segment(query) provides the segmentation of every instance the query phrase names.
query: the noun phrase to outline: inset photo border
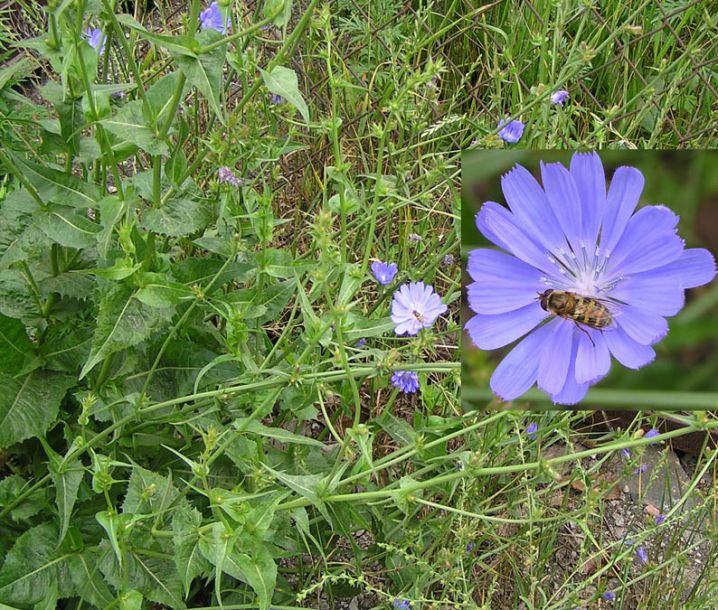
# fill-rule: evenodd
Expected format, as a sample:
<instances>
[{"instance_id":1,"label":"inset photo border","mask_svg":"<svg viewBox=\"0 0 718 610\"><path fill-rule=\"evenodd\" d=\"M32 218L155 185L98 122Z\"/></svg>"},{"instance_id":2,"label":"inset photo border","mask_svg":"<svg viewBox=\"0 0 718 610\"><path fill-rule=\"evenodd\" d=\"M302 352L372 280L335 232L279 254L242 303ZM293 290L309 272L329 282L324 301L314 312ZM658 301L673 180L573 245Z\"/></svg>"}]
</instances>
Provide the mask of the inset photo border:
<instances>
[{"instance_id":1,"label":"inset photo border","mask_svg":"<svg viewBox=\"0 0 718 610\"><path fill-rule=\"evenodd\" d=\"M617 150L599 152L488 150L468 152L462 156L462 253L464 272L462 402L470 408L693 409L709 409L718 405L718 286L714 254L718 251L718 153L713 151L651 151Z\"/></svg>"}]
</instances>

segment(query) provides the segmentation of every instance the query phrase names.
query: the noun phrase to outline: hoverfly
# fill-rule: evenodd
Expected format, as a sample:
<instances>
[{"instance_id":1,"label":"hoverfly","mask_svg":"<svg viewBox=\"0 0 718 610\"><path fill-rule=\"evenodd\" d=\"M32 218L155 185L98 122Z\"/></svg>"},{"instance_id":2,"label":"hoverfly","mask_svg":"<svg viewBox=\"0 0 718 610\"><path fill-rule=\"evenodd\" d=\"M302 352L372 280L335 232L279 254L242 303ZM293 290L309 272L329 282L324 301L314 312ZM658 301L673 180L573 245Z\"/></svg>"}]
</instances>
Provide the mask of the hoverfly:
<instances>
[{"instance_id":1,"label":"hoverfly","mask_svg":"<svg viewBox=\"0 0 718 610\"><path fill-rule=\"evenodd\" d=\"M417 320L421 323L423 324L425 322L425 318L423 314L413 309L412 313Z\"/></svg>"},{"instance_id":2,"label":"hoverfly","mask_svg":"<svg viewBox=\"0 0 718 610\"><path fill-rule=\"evenodd\" d=\"M615 328L614 315L607 305L605 300L594 297L585 297L572 292L552 289L548 289L539 294L540 307L549 313L575 322L578 327L587 334L593 343L591 336L581 325L601 331Z\"/></svg>"}]
</instances>

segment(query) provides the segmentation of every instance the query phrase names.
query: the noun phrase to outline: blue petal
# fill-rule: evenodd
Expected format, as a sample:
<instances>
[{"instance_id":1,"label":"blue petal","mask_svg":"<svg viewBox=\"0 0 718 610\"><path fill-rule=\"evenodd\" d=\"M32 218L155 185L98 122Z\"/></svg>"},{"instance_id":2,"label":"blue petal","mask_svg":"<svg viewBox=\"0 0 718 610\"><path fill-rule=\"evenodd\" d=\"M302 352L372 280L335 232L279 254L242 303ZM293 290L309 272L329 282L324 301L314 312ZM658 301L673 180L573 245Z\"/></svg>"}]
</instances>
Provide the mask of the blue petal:
<instances>
[{"instance_id":1,"label":"blue petal","mask_svg":"<svg viewBox=\"0 0 718 610\"><path fill-rule=\"evenodd\" d=\"M553 402L557 404L572 405L577 403L584 398L589 386L589 383L578 383L575 378L575 365L577 353L578 341L574 341L571 353L569 369L564 386L559 393L552 395Z\"/></svg>"},{"instance_id":2,"label":"blue petal","mask_svg":"<svg viewBox=\"0 0 718 610\"><path fill-rule=\"evenodd\" d=\"M564 385L569 368L574 339L575 324L562 319L556 318L547 325L552 327L552 331L545 341L545 345L541 353L537 382L538 387L550 394L558 393Z\"/></svg>"},{"instance_id":3,"label":"blue petal","mask_svg":"<svg viewBox=\"0 0 718 610\"><path fill-rule=\"evenodd\" d=\"M538 183L528 170L518 165L502 177L502 189L507 202L516 219L522 226L527 233L533 236L547 249L556 253L561 249L565 250L567 246L564 234L551 208L545 193Z\"/></svg>"},{"instance_id":4,"label":"blue petal","mask_svg":"<svg viewBox=\"0 0 718 610\"><path fill-rule=\"evenodd\" d=\"M497 314L518 309L536 301L538 295L545 287L541 282L540 272L518 259L502 252L488 249L475 249L470 252L467 268L469 273L475 282L468 285L467 291L470 308L475 312L482 314Z\"/></svg>"},{"instance_id":5,"label":"blue petal","mask_svg":"<svg viewBox=\"0 0 718 610\"><path fill-rule=\"evenodd\" d=\"M590 384L605 376L609 372L611 362L609 348L603 335L609 334L613 331L606 331L606 333L590 330L578 333L578 347L575 366L575 374L576 382L580 384L585 382ZM590 339L587 333L591 335Z\"/></svg>"},{"instance_id":6,"label":"blue petal","mask_svg":"<svg viewBox=\"0 0 718 610\"><path fill-rule=\"evenodd\" d=\"M661 269L649 271L630 276L621 281L611 292L611 297L631 305L651 311L662 316L672 316L682 309L685 302L684 292L681 283L676 281L675 277L663 274Z\"/></svg>"},{"instance_id":7,"label":"blue petal","mask_svg":"<svg viewBox=\"0 0 718 610\"><path fill-rule=\"evenodd\" d=\"M533 329L548 315L540 306L538 302L534 302L514 311L496 315L476 315L469 320L465 327L474 344L480 349L489 350L499 348L511 343Z\"/></svg>"},{"instance_id":8,"label":"blue petal","mask_svg":"<svg viewBox=\"0 0 718 610\"><path fill-rule=\"evenodd\" d=\"M631 167L619 167L614 174L609 188L601 232L600 248L603 252L612 250L621 238L628 222L638 203L644 186L644 177L640 171Z\"/></svg>"},{"instance_id":9,"label":"blue petal","mask_svg":"<svg viewBox=\"0 0 718 610\"><path fill-rule=\"evenodd\" d=\"M580 244L582 233L582 209L579 192L569 171L561 163L552 163L546 164L541 161L541 171L544 188L550 204L564 233L576 250Z\"/></svg>"},{"instance_id":10,"label":"blue petal","mask_svg":"<svg viewBox=\"0 0 718 610\"><path fill-rule=\"evenodd\" d=\"M538 246L533 240L518 224L515 217L505 208L492 202L486 202L477 215L477 226L484 236L522 260L539 269L543 270L545 274L553 276L558 279L546 251Z\"/></svg>"},{"instance_id":11,"label":"blue petal","mask_svg":"<svg viewBox=\"0 0 718 610\"><path fill-rule=\"evenodd\" d=\"M577 153L573 155L570 164L570 173L576 185L582 205L582 238L588 243L595 245L606 205L606 181L602 163L597 153Z\"/></svg>"},{"instance_id":12,"label":"blue petal","mask_svg":"<svg viewBox=\"0 0 718 610\"><path fill-rule=\"evenodd\" d=\"M505 241L501 235L495 233L488 225L486 221L486 214L484 211L486 208L495 210L497 214L508 213L503 206L498 203L491 201L486 201L475 217L475 223L477 228L485 238L497 246L508 252L512 251L510 245Z\"/></svg>"},{"instance_id":13,"label":"blue petal","mask_svg":"<svg viewBox=\"0 0 718 610\"><path fill-rule=\"evenodd\" d=\"M672 211L663 206L649 206L642 209L631 218L622 237L611 256L605 272L606 278L618 275L626 275L654 269L674 261L679 258L684 248L684 242L675 233L674 228L678 218Z\"/></svg>"},{"instance_id":14,"label":"blue petal","mask_svg":"<svg viewBox=\"0 0 718 610\"><path fill-rule=\"evenodd\" d=\"M523 394L535 383L538 372L539 360L538 355L546 338L551 331L550 325L544 325L531 333L515 346L496 368L490 380L490 385L495 394L505 400L513 400Z\"/></svg>"},{"instance_id":15,"label":"blue petal","mask_svg":"<svg viewBox=\"0 0 718 610\"><path fill-rule=\"evenodd\" d=\"M638 369L653 361L655 357L655 351L649 346L640 344L627 335L620 327L613 330L605 332L604 335L607 345L611 353L623 366L633 369Z\"/></svg>"},{"instance_id":16,"label":"blue petal","mask_svg":"<svg viewBox=\"0 0 718 610\"><path fill-rule=\"evenodd\" d=\"M662 339L668 333L668 325L665 319L661 316L645 309L633 306L624 306L621 310L619 315L615 318L615 322L633 339L637 342L644 345L650 345Z\"/></svg>"},{"instance_id":17,"label":"blue petal","mask_svg":"<svg viewBox=\"0 0 718 610\"><path fill-rule=\"evenodd\" d=\"M712 281L716 274L716 265L714 257L708 250L700 248L684 250L680 257L671 263L647 273L659 275L671 281L680 283L682 288L691 288L703 285Z\"/></svg>"}]
</instances>

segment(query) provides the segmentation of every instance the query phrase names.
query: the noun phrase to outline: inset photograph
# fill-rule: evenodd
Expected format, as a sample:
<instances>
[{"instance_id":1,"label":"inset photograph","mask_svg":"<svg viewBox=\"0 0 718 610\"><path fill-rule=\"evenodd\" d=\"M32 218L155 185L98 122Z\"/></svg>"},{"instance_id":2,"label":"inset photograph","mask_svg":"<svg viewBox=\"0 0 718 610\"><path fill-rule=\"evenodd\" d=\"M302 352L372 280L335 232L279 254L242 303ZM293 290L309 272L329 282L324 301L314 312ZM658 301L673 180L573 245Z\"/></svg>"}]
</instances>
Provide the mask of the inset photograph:
<instances>
[{"instance_id":1,"label":"inset photograph","mask_svg":"<svg viewBox=\"0 0 718 610\"><path fill-rule=\"evenodd\" d=\"M462 401L476 408L511 402L511 408L656 409L708 409L717 405L718 287L715 261L718 239L718 153L703 151L587 151L493 151L466 152L462 160L462 252L464 256L463 367Z\"/></svg>"}]
</instances>

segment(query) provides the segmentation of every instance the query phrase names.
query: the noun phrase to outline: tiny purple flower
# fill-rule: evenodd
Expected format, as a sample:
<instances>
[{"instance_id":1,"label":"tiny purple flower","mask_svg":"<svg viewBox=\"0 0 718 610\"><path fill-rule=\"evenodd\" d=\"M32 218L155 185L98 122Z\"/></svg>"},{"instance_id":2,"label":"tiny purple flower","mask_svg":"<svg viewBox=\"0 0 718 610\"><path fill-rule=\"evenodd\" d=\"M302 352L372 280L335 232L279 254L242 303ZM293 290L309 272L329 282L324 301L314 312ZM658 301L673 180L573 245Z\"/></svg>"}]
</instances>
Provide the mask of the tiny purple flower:
<instances>
[{"instance_id":1,"label":"tiny purple flower","mask_svg":"<svg viewBox=\"0 0 718 610\"><path fill-rule=\"evenodd\" d=\"M395 371L392 376L391 381L393 386L401 390L406 394L415 393L419 388L419 381L418 374L413 371Z\"/></svg>"},{"instance_id":2,"label":"tiny purple flower","mask_svg":"<svg viewBox=\"0 0 718 610\"><path fill-rule=\"evenodd\" d=\"M559 105L563 106L563 105L567 100L569 96L568 91L564 90L559 90L555 92L550 96L550 102L555 105Z\"/></svg>"},{"instance_id":3,"label":"tiny purple flower","mask_svg":"<svg viewBox=\"0 0 718 610\"><path fill-rule=\"evenodd\" d=\"M472 551L474 547L474 545L472 542L468 542L466 546L466 552L468 553Z\"/></svg>"},{"instance_id":4,"label":"tiny purple flower","mask_svg":"<svg viewBox=\"0 0 718 610\"><path fill-rule=\"evenodd\" d=\"M614 592L612 591L607 591L603 593L601 597L605 600L611 602L615 600L616 596Z\"/></svg>"},{"instance_id":5,"label":"tiny purple flower","mask_svg":"<svg viewBox=\"0 0 718 610\"><path fill-rule=\"evenodd\" d=\"M357 348L361 348L365 346L366 344L367 343L365 338L361 338L356 342L355 347Z\"/></svg>"},{"instance_id":6,"label":"tiny purple flower","mask_svg":"<svg viewBox=\"0 0 718 610\"><path fill-rule=\"evenodd\" d=\"M97 50L100 55L104 54L105 48L105 37L101 29L95 28L87 28L82 35L82 38L86 40L91 47Z\"/></svg>"},{"instance_id":7,"label":"tiny purple flower","mask_svg":"<svg viewBox=\"0 0 718 610\"><path fill-rule=\"evenodd\" d=\"M526 429L526 433L530 438L534 438L538 429L538 426L536 422L531 422Z\"/></svg>"},{"instance_id":8,"label":"tiny purple flower","mask_svg":"<svg viewBox=\"0 0 718 610\"><path fill-rule=\"evenodd\" d=\"M498 134L505 142L513 144L517 143L521 139L525 127L524 123L518 120L515 120L508 122L503 118L499 123L498 127L501 129Z\"/></svg>"},{"instance_id":9,"label":"tiny purple flower","mask_svg":"<svg viewBox=\"0 0 718 610\"><path fill-rule=\"evenodd\" d=\"M643 564L647 564L648 562L648 554L646 550L643 546L638 546L636 549L636 554L639 559Z\"/></svg>"},{"instance_id":10,"label":"tiny purple flower","mask_svg":"<svg viewBox=\"0 0 718 610\"><path fill-rule=\"evenodd\" d=\"M394 608L397 608L403 610L407 610L411 608L411 605L409 601L410 600L395 598L393 604Z\"/></svg>"},{"instance_id":11,"label":"tiny purple flower","mask_svg":"<svg viewBox=\"0 0 718 610\"><path fill-rule=\"evenodd\" d=\"M415 335L423 328L430 328L438 317L447 311L447 306L441 302L440 296L435 293L432 286L426 286L422 281L402 285L394 294L391 309L391 319L397 325L395 331L397 335L407 334Z\"/></svg>"},{"instance_id":12,"label":"tiny purple flower","mask_svg":"<svg viewBox=\"0 0 718 610\"><path fill-rule=\"evenodd\" d=\"M627 459L631 458L630 457L630 450L627 448L623 448L621 451L622 455Z\"/></svg>"},{"instance_id":13,"label":"tiny purple flower","mask_svg":"<svg viewBox=\"0 0 718 610\"><path fill-rule=\"evenodd\" d=\"M371 269L374 276L379 283L383 285L390 285L397 273L398 268L396 263L386 263L379 261L374 261L371 265Z\"/></svg>"},{"instance_id":14,"label":"tiny purple flower","mask_svg":"<svg viewBox=\"0 0 718 610\"><path fill-rule=\"evenodd\" d=\"M644 177L636 168L618 167L606 193L606 179L600 157L595 153L575 153L568 168L559 163L541 164L542 188L530 172L519 165L502 177L502 187L509 209L495 202L485 202L475 219L478 229L501 250L480 248L470 251L467 270L474 280L467 289L469 307L477 314L469 320L465 328L476 347L485 350L499 349L522 338L496 368L489 383L495 394L507 401L518 398L535 384L549 395L556 404L572 405L582 401L589 387L609 374L612 356L627 368L638 369L656 358L652 346L668 333L667 317L675 315L684 306L684 290L710 282L716 274L714 256L705 249L687 249L676 231L678 216L665 206L645 206L633 214L643 191ZM548 300L557 290L601 301L607 315L601 328L582 324L556 314L557 308Z\"/></svg>"},{"instance_id":15,"label":"tiny purple flower","mask_svg":"<svg viewBox=\"0 0 718 610\"><path fill-rule=\"evenodd\" d=\"M219 182L229 184L236 187L240 187L244 185L244 181L240 178L233 172L231 168L224 166L218 169L218 178Z\"/></svg>"},{"instance_id":16,"label":"tiny purple flower","mask_svg":"<svg viewBox=\"0 0 718 610\"><path fill-rule=\"evenodd\" d=\"M277 105L283 103L284 99L281 95L275 94L271 94L270 97L270 102L275 105Z\"/></svg>"},{"instance_id":17,"label":"tiny purple flower","mask_svg":"<svg viewBox=\"0 0 718 610\"><path fill-rule=\"evenodd\" d=\"M648 468L647 464L643 463L640 466L634 470L634 474L641 474L646 472Z\"/></svg>"},{"instance_id":18,"label":"tiny purple flower","mask_svg":"<svg viewBox=\"0 0 718 610\"><path fill-rule=\"evenodd\" d=\"M422 237L418 234L414 233L412 233L408 235L408 239L410 242L417 243L422 241Z\"/></svg>"},{"instance_id":19,"label":"tiny purple flower","mask_svg":"<svg viewBox=\"0 0 718 610\"><path fill-rule=\"evenodd\" d=\"M454 264L455 260L454 256L451 253L447 254L443 257L442 261L445 266L450 266Z\"/></svg>"},{"instance_id":20,"label":"tiny purple flower","mask_svg":"<svg viewBox=\"0 0 718 610\"><path fill-rule=\"evenodd\" d=\"M666 519L666 516L662 514L659 513L659 514L655 516L655 521L656 525L660 525L664 523Z\"/></svg>"},{"instance_id":21,"label":"tiny purple flower","mask_svg":"<svg viewBox=\"0 0 718 610\"><path fill-rule=\"evenodd\" d=\"M200 13L201 30L213 29L224 35L230 27L230 20L229 16L223 17L222 12L216 1L213 1L208 8Z\"/></svg>"},{"instance_id":22,"label":"tiny purple flower","mask_svg":"<svg viewBox=\"0 0 718 610\"><path fill-rule=\"evenodd\" d=\"M659 435L660 433L656 428L652 428L647 432L645 433L644 438L653 438Z\"/></svg>"}]
</instances>

